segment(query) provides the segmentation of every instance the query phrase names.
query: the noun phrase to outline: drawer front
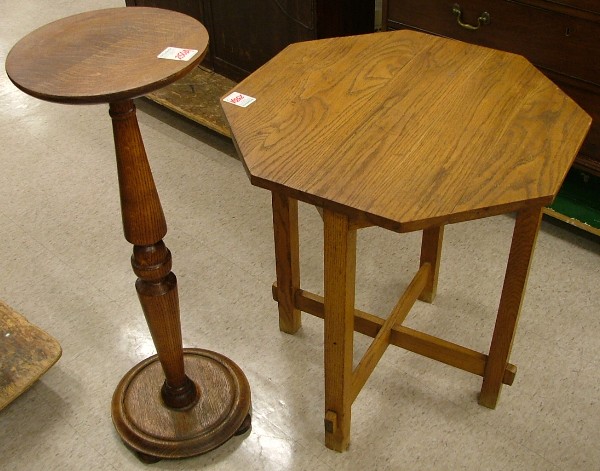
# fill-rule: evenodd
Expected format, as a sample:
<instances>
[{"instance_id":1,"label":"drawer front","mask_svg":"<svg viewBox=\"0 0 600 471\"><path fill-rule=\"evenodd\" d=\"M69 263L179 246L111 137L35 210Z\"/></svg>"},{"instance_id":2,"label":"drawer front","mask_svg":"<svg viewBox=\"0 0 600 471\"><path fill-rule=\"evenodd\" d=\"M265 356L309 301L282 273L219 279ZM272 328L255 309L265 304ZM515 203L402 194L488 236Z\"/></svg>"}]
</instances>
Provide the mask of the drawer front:
<instances>
[{"instance_id":1,"label":"drawer front","mask_svg":"<svg viewBox=\"0 0 600 471\"><path fill-rule=\"evenodd\" d=\"M600 16L597 22L512 1L484 0L387 0L387 18L384 24L390 29L409 27L469 42L524 55L537 66L565 75L600 85L600 60L598 55L600 50ZM459 4L462 12L461 22L476 26L478 17L485 11L489 14L490 22L474 31L459 25L452 8L455 3Z\"/></svg>"},{"instance_id":2,"label":"drawer front","mask_svg":"<svg viewBox=\"0 0 600 471\"><path fill-rule=\"evenodd\" d=\"M585 11L600 13L600 5L598 0L541 0L551 4L552 5L547 6L551 9L555 8L559 8L563 6L574 8Z\"/></svg>"}]
</instances>

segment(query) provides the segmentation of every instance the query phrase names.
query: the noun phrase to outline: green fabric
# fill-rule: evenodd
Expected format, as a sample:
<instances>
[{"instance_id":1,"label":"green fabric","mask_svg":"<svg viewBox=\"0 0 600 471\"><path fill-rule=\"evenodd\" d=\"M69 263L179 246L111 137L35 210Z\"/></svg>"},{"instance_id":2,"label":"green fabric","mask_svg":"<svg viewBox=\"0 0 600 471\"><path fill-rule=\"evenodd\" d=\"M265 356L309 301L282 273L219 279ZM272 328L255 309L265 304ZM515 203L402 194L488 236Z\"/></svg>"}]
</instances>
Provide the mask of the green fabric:
<instances>
[{"instance_id":1,"label":"green fabric","mask_svg":"<svg viewBox=\"0 0 600 471\"><path fill-rule=\"evenodd\" d=\"M578 220L595 228L600 229L600 178L577 169L571 169L564 182L559 193L550 208L564 215Z\"/></svg>"}]
</instances>

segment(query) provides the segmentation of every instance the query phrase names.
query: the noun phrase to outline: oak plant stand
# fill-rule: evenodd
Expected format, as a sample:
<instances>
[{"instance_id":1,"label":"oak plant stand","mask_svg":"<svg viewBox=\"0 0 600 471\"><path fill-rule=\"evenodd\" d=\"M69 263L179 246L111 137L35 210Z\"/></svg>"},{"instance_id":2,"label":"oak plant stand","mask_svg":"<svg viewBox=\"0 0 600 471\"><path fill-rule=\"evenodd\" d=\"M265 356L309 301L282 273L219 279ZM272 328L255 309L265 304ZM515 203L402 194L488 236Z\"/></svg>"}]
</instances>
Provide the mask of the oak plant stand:
<instances>
[{"instance_id":1,"label":"oak plant stand","mask_svg":"<svg viewBox=\"0 0 600 471\"><path fill-rule=\"evenodd\" d=\"M225 101L222 105L251 182L272 192L277 281L272 291L279 308L279 329L292 334L301 327L301 310L324 319L325 446L343 452L349 445L352 404L390 343L483 377L479 404L494 409L503 384L512 384L517 370L509 359L543 207L553 200L590 127L590 117L527 61L519 56L411 31L398 31L293 44L238 85L234 91L257 99L245 108ZM516 212L515 228L495 327L487 355L402 325L416 299L431 303L435 298L445 224ZM356 230L375 225L397 232L423 231L419 270L389 316L383 318L355 309ZM324 218L324 297L306 291L300 285L297 200L318 206ZM357 366L353 370L353 336L354 330L375 338Z\"/></svg>"},{"instance_id":2,"label":"oak plant stand","mask_svg":"<svg viewBox=\"0 0 600 471\"><path fill-rule=\"evenodd\" d=\"M72 104L108 103L113 126L123 224L125 237L133 246L132 267L138 277L135 286L158 354L144 360L125 375L114 393L112 404L113 422L124 443L138 454L140 459L150 462L165 458L182 458L204 453L222 444L234 435L243 433L250 428L251 393L247 380L239 367L229 359L217 353L200 349L183 349L176 276L171 272L171 255L163 241L167 228L138 125L133 99L170 83L187 74L201 61L208 44L208 33L197 20L176 12L151 8L117 8L83 13L51 23L31 33L16 44L6 59L7 75L18 88L35 97L52 102ZM182 48L188 60L173 60L156 57L168 47ZM192 57L190 50L197 51Z\"/></svg>"}]
</instances>

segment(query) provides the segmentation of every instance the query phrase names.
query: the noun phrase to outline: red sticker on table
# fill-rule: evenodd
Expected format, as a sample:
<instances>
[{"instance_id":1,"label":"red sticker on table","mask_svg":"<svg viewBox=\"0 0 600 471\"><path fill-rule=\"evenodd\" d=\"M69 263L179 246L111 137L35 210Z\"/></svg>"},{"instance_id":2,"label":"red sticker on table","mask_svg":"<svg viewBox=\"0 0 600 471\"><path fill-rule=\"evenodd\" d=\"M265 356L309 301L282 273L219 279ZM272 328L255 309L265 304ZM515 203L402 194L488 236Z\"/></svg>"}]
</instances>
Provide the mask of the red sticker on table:
<instances>
[{"instance_id":1,"label":"red sticker on table","mask_svg":"<svg viewBox=\"0 0 600 471\"><path fill-rule=\"evenodd\" d=\"M181 48L173 47L168 47L160 53L157 58L173 60L185 61L189 61L199 50Z\"/></svg>"},{"instance_id":2,"label":"red sticker on table","mask_svg":"<svg viewBox=\"0 0 600 471\"><path fill-rule=\"evenodd\" d=\"M234 92L229 95L223 99L223 101L242 107L246 107L255 101L257 99L237 92Z\"/></svg>"}]
</instances>

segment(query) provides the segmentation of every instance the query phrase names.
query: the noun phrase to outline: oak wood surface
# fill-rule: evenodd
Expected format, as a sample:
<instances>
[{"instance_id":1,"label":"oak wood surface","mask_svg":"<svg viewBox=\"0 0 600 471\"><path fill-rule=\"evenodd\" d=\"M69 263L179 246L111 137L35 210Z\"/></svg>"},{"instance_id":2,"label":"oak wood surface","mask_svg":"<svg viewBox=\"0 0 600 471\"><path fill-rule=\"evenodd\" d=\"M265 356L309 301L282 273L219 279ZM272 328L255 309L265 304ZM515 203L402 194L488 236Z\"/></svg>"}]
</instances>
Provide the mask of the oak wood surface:
<instances>
[{"instance_id":1,"label":"oak wood surface","mask_svg":"<svg viewBox=\"0 0 600 471\"><path fill-rule=\"evenodd\" d=\"M284 193L300 200L369 220L380 226L402 232L518 210L529 205L549 203L557 191L588 130L590 119L577 105L522 57L411 31L400 31L300 43L290 46L234 89L257 100L245 109L223 101L222 106L253 184Z\"/></svg>"},{"instance_id":2,"label":"oak wood surface","mask_svg":"<svg viewBox=\"0 0 600 471\"><path fill-rule=\"evenodd\" d=\"M384 30L412 29L523 55L572 98L592 117L593 123L573 165L600 176L600 61L592 59L600 48L600 1L592 0L472 0L459 2L462 12L462 21L476 25L478 16L484 11L489 13L491 21L474 32L459 26L452 10L454 2L441 2L437 0L384 0L382 6L382 26Z\"/></svg>"},{"instance_id":3,"label":"oak wood surface","mask_svg":"<svg viewBox=\"0 0 600 471\"><path fill-rule=\"evenodd\" d=\"M204 55L208 45L208 35L205 28L196 20L180 13L153 8L127 8L123 7L82 13L50 23L32 32L16 44L6 58L7 74L13 83L28 94L44 100L67 103L87 103L112 102L139 96L164 86L185 75L198 64ZM199 51L189 62L156 58L167 47L195 49Z\"/></svg>"}]
</instances>

